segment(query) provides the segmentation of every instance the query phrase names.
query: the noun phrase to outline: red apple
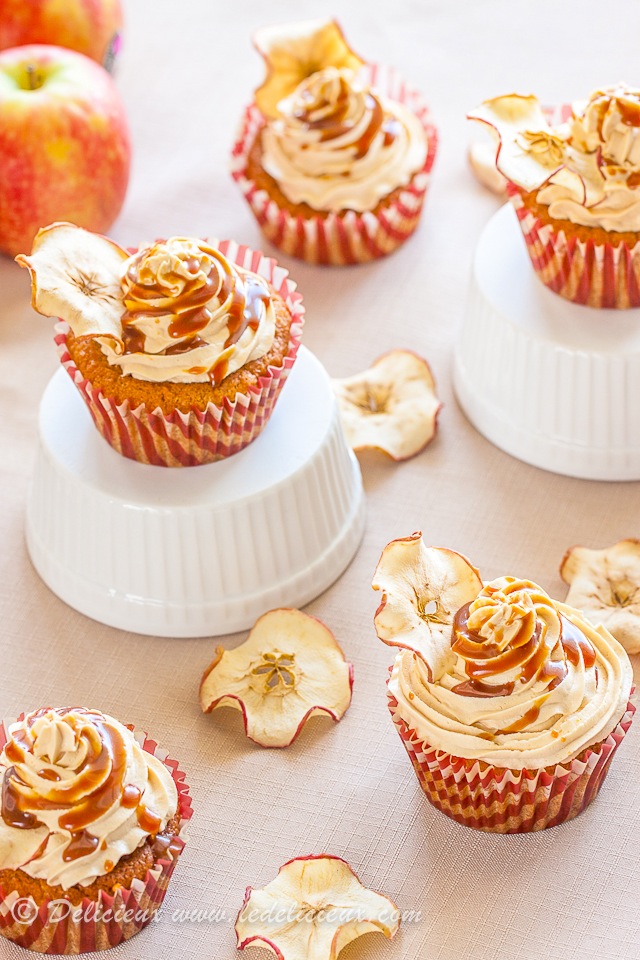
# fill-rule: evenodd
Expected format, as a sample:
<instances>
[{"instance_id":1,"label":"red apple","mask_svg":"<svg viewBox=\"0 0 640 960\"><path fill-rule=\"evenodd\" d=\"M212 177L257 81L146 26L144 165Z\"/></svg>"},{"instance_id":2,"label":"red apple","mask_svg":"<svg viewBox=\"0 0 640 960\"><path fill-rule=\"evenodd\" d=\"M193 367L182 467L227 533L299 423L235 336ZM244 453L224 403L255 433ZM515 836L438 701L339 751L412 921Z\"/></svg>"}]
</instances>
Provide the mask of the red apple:
<instances>
[{"instance_id":1,"label":"red apple","mask_svg":"<svg viewBox=\"0 0 640 960\"><path fill-rule=\"evenodd\" d=\"M122 10L120 0L0 0L0 50L16 46L35 44L49 44L70 48L86 55L109 68L118 48L120 32L122 28Z\"/></svg>"},{"instance_id":2,"label":"red apple","mask_svg":"<svg viewBox=\"0 0 640 960\"><path fill-rule=\"evenodd\" d=\"M103 68L81 54L59 47L33 45L0 52L0 251L12 255L30 250L32 241L39 228L57 220L67 220L95 232L106 232L120 211L126 193L130 162L130 144L124 109L113 81Z\"/></svg>"}]
</instances>

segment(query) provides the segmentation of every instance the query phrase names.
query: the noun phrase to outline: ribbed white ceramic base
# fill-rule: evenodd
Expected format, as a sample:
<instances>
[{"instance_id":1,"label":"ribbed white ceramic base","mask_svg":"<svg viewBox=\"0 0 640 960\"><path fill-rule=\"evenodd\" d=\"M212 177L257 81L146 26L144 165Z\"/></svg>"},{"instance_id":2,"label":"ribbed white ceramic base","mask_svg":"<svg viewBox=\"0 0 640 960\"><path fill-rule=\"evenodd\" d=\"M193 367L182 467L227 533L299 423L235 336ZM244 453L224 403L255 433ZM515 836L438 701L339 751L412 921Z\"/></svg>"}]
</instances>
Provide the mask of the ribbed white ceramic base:
<instances>
[{"instance_id":1,"label":"ribbed white ceramic base","mask_svg":"<svg viewBox=\"0 0 640 960\"><path fill-rule=\"evenodd\" d=\"M40 445L27 508L27 544L34 567L51 590L76 610L108 625L144 634L179 637L212 636L248 629L262 613L277 606L302 606L326 589L345 569L360 543L364 525L364 502L359 466L344 440L330 383L323 366L303 347L270 421L258 439L234 457L207 466L173 469L143 465L121 457L99 436L77 391L62 368L54 375L45 392L40 407Z\"/></svg>"},{"instance_id":2,"label":"ribbed white ceramic base","mask_svg":"<svg viewBox=\"0 0 640 960\"><path fill-rule=\"evenodd\" d=\"M487 439L511 455L543 469L580 478L608 480L640 480L640 310L599 310L570 303L546 288L534 274L513 209L508 204L494 215L482 234L477 247L463 329L455 351L454 384L459 403L471 422Z\"/></svg>"}]
</instances>

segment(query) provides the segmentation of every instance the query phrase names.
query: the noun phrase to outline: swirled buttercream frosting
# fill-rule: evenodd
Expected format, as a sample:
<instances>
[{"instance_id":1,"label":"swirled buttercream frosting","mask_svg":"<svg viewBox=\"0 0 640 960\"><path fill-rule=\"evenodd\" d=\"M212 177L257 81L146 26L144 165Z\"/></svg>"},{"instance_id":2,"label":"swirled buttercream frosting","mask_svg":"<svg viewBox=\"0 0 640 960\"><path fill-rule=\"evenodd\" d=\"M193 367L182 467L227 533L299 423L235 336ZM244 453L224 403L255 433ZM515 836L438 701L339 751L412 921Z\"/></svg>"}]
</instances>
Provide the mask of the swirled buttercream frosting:
<instances>
[{"instance_id":1,"label":"swirled buttercream frosting","mask_svg":"<svg viewBox=\"0 0 640 960\"><path fill-rule=\"evenodd\" d=\"M511 181L526 192L537 190L536 201L548 207L550 217L585 226L620 232L640 232L640 91L621 83L594 92L588 100L574 103L569 117L565 122L552 126L536 98L510 95L487 101L468 116L489 124L497 134L499 145L496 161L498 169Z\"/></svg>"},{"instance_id":2,"label":"swirled buttercream frosting","mask_svg":"<svg viewBox=\"0 0 640 960\"><path fill-rule=\"evenodd\" d=\"M118 367L123 375L158 383L218 383L226 376L268 353L273 344L277 322L272 289L260 275L236 265L207 241L177 236L144 246L132 255L107 238L66 223L56 223L38 232L31 256L17 258L32 274L34 307L47 316L57 316L68 323L76 340L96 340L111 366Z\"/></svg>"},{"instance_id":3,"label":"swirled buttercream frosting","mask_svg":"<svg viewBox=\"0 0 640 960\"><path fill-rule=\"evenodd\" d=\"M130 730L112 718L97 711L83 708L46 708L30 714L9 727L8 740L0 756L0 779L2 786L0 825L0 869L19 869L30 876L67 889L75 885L87 885L111 871L121 858L131 853L149 837L161 832L178 808L177 790L170 774L157 758L143 750Z\"/></svg>"},{"instance_id":4,"label":"swirled buttercream frosting","mask_svg":"<svg viewBox=\"0 0 640 960\"><path fill-rule=\"evenodd\" d=\"M319 211L333 212L348 209L360 212L373 209L379 201L399 187L405 186L426 161L427 147L425 133L417 117L403 105L379 95L359 82L351 70L326 67L303 80L292 94L278 104L279 117L267 121L262 133L262 162L264 169L276 182L287 199L294 204L305 203Z\"/></svg>"},{"instance_id":5,"label":"swirled buttercream frosting","mask_svg":"<svg viewBox=\"0 0 640 960\"><path fill-rule=\"evenodd\" d=\"M273 342L275 317L269 289L262 278L233 264L217 250L206 243L185 238L173 238L142 249L123 264L121 285L123 306L121 339L103 339L102 347L110 364L119 366L124 374L155 382L218 382L250 361L265 355Z\"/></svg>"},{"instance_id":6,"label":"swirled buttercream frosting","mask_svg":"<svg viewBox=\"0 0 640 960\"><path fill-rule=\"evenodd\" d=\"M389 685L403 719L427 743L450 754L514 769L549 767L577 756L584 748L606 738L621 719L631 691L631 665L619 644L604 629L595 630L577 611L554 601L533 582L504 576L485 585L476 596L455 612L451 629L451 659L445 672L433 683L424 660L411 651L403 651L396 659Z\"/></svg>"}]
</instances>

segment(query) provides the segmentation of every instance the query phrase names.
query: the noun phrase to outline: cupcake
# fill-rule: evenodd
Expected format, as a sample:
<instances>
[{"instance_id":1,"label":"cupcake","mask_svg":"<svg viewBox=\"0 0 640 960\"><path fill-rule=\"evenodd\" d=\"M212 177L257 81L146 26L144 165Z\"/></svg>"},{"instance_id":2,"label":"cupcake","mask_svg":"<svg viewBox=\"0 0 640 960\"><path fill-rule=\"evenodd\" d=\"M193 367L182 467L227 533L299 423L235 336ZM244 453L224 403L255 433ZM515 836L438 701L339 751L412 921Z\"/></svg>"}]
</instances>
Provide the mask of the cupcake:
<instances>
[{"instance_id":1,"label":"cupcake","mask_svg":"<svg viewBox=\"0 0 640 960\"><path fill-rule=\"evenodd\" d=\"M379 638L400 650L388 680L388 703L393 720L427 798L436 808L463 825L491 832L514 833L540 830L575 818L597 796L612 758L632 721L632 668L623 648L604 627L594 628L577 610L553 600L535 583L506 575L485 584L466 559L453 551L426 547L419 533L390 543L382 553L373 585L384 593L374 620Z\"/></svg>"},{"instance_id":2,"label":"cupcake","mask_svg":"<svg viewBox=\"0 0 640 960\"><path fill-rule=\"evenodd\" d=\"M131 255L112 241L69 224L56 223L38 232L31 255L15 258L32 273L32 306L44 315L61 318L55 337L61 362L79 390L100 433L120 454L143 463L165 466L192 466L211 462L235 454L258 436L268 420L297 354L304 309L287 272L259 253L230 241L214 242L178 237L145 245Z\"/></svg>"},{"instance_id":3,"label":"cupcake","mask_svg":"<svg viewBox=\"0 0 640 960\"><path fill-rule=\"evenodd\" d=\"M499 143L496 158L497 168L506 178L535 272L548 288L574 302L600 308L626 308L640 306L640 91L620 84L594 92L589 99L557 112L563 122L551 123L535 96L508 95L489 100L468 115L491 126Z\"/></svg>"},{"instance_id":4,"label":"cupcake","mask_svg":"<svg viewBox=\"0 0 640 960\"><path fill-rule=\"evenodd\" d=\"M232 172L267 239L288 254L313 263L344 265L369 261L393 252L413 233L418 224L436 150L437 134L420 94L389 69L365 63L350 50L336 21L311 21L260 30L254 40L267 65L267 76L245 113L233 152Z\"/></svg>"},{"instance_id":5,"label":"cupcake","mask_svg":"<svg viewBox=\"0 0 640 960\"><path fill-rule=\"evenodd\" d=\"M153 919L163 900L174 866L184 846L183 828L191 815L189 792L175 761L168 759L151 740L98 711L84 708L44 708L0 727L2 802L0 820L0 934L21 946L41 953L70 954L106 949L132 937Z\"/></svg>"}]
</instances>

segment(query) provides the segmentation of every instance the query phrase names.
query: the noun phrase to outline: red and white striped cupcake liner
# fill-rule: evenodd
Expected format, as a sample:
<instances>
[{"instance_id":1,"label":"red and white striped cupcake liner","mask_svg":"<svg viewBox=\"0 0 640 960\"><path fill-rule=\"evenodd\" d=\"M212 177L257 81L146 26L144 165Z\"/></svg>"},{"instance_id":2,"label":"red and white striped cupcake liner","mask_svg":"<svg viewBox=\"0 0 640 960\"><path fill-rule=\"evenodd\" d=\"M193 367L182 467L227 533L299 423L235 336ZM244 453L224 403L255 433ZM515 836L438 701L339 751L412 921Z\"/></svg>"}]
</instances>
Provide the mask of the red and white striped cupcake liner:
<instances>
[{"instance_id":1,"label":"red and white striped cupcake liner","mask_svg":"<svg viewBox=\"0 0 640 960\"><path fill-rule=\"evenodd\" d=\"M615 729L605 740L593 745L570 762L551 768L513 770L456 757L434 748L420 739L399 713L397 699L388 691L388 704L394 724L404 745L422 789L433 806L452 819L468 827L501 834L539 831L570 820L580 814L597 795L604 780L614 754L629 728L636 707L630 702Z\"/></svg>"},{"instance_id":2,"label":"red and white striped cupcake liner","mask_svg":"<svg viewBox=\"0 0 640 960\"><path fill-rule=\"evenodd\" d=\"M159 407L151 411L143 404L133 409L128 401L120 403L106 396L83 376L70 355L67 347L68 325L64 322L57 323L55 330L55 339L60 360L83 398L98 430L108 443L121 455L145 464L170 467L196 466L226 458L240 451L258 436L267 422L296 358L301 339L304 316L302 299L286 270L260 252L231 241L212 241L226 257L240 266L259 274L272 284L292 314L289 349L280 367L270 366L267 373L245 394L237 394L233 401L225 398L223 405L211 403L203 410L193 409L186 414L178 410L165 414Z\"/></svg>"},{"instance_id":3,"label":"red and white striped cupcake liner","mask_svg":"<svg viewBox=\"0 0 640 960\"><path fill-rule=\"evenodd\" d=\"M362 69L365 81L390 99L406 105L420 120L427 136L427 156L423 166L396 197L378 205L375 213L347 211L307 217L296 215L281 207L247 175L248 154L265 122L264 117L255 103L247 106L232 153L232 175L250 206L265 237L283 252L311 263L338 265L347 265L368 262L392 253L415 231L419 221L437 149L438 135L429 110L420 93L389 68L371 64Z\"/></svg>"},{"instance_id":4,"label":"red and white striped cupcake liner","mask_svg":"<svg viewBox=\"0 0 640 960\"><path fill-rule=\"evenodd\" d=\"M574 235L567 236L563 230L541 220L526 205L518 188L508 183L508 191L519 221L533 267L540 280L555 293L573 302L598 308L626 309L640 306L640 240L632 245L622 241L616 244L608 242L597 243L590 239L585 241Z\"/></svg>"},{"instance_id":5,"label":"red and white striped cupcake liner","mask_svg":"<svg viewBox=\"0 0 640 960\"><path fill-rule=\"evenodd\" d=\"M158 859L143 880L134 879L129 889L119 888L113 896L101 890L98 900L86 899L75 905L64 899L48 899L38 903L31 897L22 897L15 891L7 893L0 884L0 935L24 948L38 953L71 955L108 949L129 940L152 921L163 902L174 868L186 842L185 828L192 815L190 792L183 773L172 759L143 733L133 733L145 751L157 757L170 772L178 793L178 811L181 819L179 835L172 840L165 857ZM0 750L5 746L9 721L0 725Z\"/></svg>"}]
</instances>

